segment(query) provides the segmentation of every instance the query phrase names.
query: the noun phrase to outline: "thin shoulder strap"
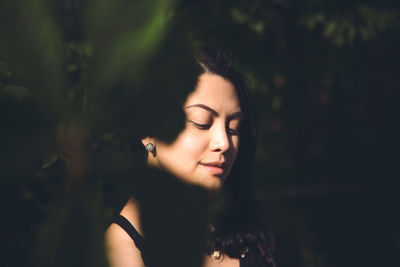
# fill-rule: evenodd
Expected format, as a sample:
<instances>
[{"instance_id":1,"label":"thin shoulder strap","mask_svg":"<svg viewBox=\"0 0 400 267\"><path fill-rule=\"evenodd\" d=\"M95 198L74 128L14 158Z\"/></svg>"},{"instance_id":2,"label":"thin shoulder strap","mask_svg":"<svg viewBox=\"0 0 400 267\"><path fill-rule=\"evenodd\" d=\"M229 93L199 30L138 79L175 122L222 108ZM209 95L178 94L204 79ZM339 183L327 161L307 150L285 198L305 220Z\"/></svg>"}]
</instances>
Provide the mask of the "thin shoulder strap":
<instances>
[{"instance_id":1,"label":"thin shoulder strap","mask_svg":"<svg viewBox=\"0 0 400 267\"><path fill-rule=\"evenodd\" d=\"M120 215L119 215L114 219L113 223L117 224L118 225L124 230L125 230L127 234L131 237L135 244L138 249L142 252L143 252L144 244L144 237L140 235L134 227L124 216Z\"/></svg>"}]
</instances>

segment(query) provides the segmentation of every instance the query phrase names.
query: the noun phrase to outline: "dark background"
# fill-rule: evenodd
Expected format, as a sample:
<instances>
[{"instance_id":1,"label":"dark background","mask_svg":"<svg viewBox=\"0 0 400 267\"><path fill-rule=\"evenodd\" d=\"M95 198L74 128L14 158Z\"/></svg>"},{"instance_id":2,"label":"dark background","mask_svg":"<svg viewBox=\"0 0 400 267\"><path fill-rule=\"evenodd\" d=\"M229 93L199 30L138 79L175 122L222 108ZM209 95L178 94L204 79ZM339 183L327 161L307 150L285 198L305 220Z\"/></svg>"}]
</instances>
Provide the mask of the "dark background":
<instances>
[{"instance_id":1,"label":"dark background","mask_svg":"<svg viewBox=\"0 0 400 267\"><path fill-rule=\"evenodd\" d=\"M84 1L72 0L42 1L4 1L0 5L0 123L1 148L0 193L1 199L0 266L51 266L57 260L69 258L56 265L103 266L101 233L126 199L121 184L133 160L129 154L136 144L131 138L154 126L142 117L150 101L152 121L157 127L165 121L163 133L167 139L175 135L179 126L174 111L164 115L163 103L155 104L151 94L145 94L148 79L165 82L166 88L180 88L193 82L189 69L183 67L186 53L179 38L170 38L178 32L185 32L202 41L231 47L239 68L248 78L253 96L258 132L258 139L255 166L255 195L259 203L262 216L271 226L275 234L277 266L329 267L334 266L400 266L400 246L398 181L399 137L400 27L400 10L397 1L295 1L291 0L209 1ZM186 90L165 94L159 87L154 93L173 106L185 98ZM174 22L166 23L172 16Z\"/></svg>"}]
</instances>

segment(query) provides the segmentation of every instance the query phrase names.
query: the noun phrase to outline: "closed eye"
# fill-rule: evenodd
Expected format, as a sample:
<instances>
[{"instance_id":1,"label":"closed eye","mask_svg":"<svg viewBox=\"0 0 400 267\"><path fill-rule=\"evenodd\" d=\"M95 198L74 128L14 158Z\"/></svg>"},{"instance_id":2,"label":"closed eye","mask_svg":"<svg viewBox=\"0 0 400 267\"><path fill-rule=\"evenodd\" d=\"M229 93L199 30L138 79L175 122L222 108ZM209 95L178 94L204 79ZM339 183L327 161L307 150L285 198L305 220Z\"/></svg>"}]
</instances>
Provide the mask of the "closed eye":
<instances>
[{"instance_id":1,"label":"closed eye","mask_svg":"<svg viewBox=\"0 0 400 267\"><path fill-rule=\"evenodd\" d=\"M240 134L240 130L241 120L240 118L235 118L228 122L226 126L228 130L227 130L230 135L238 135Z\"/></svg>"},{"instance_id":2,"label":"closed eye","mask_svg":"<svg viewBox=\"0 0 400 267\"><path fill-rule=\"evenodd\" d=\"M239 130L233 129L228 128L228 133L231 135L239 135L240 134Z\"/></svg>"},{"instance_id":3,"label":"closed eye","mask_svg":"<svg viewBox=\"0 0 400 267\"><path fill-rule=\"evenodd\" d=\"M187 121L191 123L194 125L194 126L202 130L206 130L210 128L211 126L211 124L200 124L190 120ZM234 129L228 128L227 130L228 134L233 135L239 135L240 133L238 129Z\"/></svg>"},{"instance_id":4,"label":"closed eye","mask_svg":"<svg viewBox=\"0 0 400 267\"><path fill-rule=\"evenodd\" d=\"M212 126L209 124L200 124L190 120L188 121L198 128L204 130L208 129Z\"/></svg>"}]
</instances>

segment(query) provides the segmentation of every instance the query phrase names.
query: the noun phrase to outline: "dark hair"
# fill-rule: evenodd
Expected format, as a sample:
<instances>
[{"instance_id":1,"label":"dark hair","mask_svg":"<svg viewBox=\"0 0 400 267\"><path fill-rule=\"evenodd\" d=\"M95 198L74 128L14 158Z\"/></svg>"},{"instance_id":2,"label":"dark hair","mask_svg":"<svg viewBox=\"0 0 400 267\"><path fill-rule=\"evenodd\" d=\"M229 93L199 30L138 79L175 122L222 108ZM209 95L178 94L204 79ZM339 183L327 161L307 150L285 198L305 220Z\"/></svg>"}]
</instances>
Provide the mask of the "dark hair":
<instances>
[{"instance_id":1,"label":"dark hair","mask_svg":"<svg viewBox=\"0 0 400 267\"><path fill-rule=\"evenodd\" d=\"M258 251L261 247L264 251L261 253L266 256L267 260L271 261L273 243L269 231L264 231L263 225L257 215L255 202L253 198L252 189L252 166L255 149L255 131L250 96L245 77L238 72L234 66L231 50L220 48L197 48L191 51L192 58L186 62L192 63L194 52L197 69L197 77L202 74L212 74L220 76L229 81L233 84L238 95L240 107L243 114L243 118L239 129L240 135L240 143L237 157L231 171L223 188L223 195L226 196L226 204L212 219L213 228L209 233L208 238L207 253L210 254L216 250L233 258L240 258L242 254L248 251ZM141 158L145 159L147 154L140 141L137 141L135 150L139 150ZM195 69L188 68L188 69L196 71Z\"/></svg>"},{"instance_id":2,"label":"dark hair","mask_svg":"<svg viewBox=\"0 0 400 267\"><path fill-rule=\"evenodd\" d=\"M213 223L215 228L209 233L208 248L209 255L214 249L226 254L230 257L239 258L245 252L258 250L261 244L264 251L261 253L271 260L272 248L272 239L269 232L263 231L263 227L255 212L255 203L252 192L252 165L255 149L255 131L250 97L245 77L240 74L234 66L231 51L228 49L217 49L203 48L198 50L196 59L201 68L201 73L206 73L218 75L230 81L234 86L238 95L241 109L244 115L240 128L240 142L238 155L224 188L227 198L227 204L221 214L217 215Z\"/></svg>"}]
</instances>

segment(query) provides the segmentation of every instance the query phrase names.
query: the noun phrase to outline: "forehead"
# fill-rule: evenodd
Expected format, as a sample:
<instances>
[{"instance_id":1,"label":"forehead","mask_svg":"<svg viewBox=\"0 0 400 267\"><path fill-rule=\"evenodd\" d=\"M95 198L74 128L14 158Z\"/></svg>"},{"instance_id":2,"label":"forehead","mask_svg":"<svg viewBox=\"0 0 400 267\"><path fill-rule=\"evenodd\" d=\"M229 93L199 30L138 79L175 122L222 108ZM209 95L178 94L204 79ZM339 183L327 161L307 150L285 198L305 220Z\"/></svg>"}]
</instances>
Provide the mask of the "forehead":
<instances>
[{"instance_id":1,"label":"forehead","mask_svg":"<svg viewBox=\"0 0 400 267\"><path fill-rule=\"evenodd\" d=\"M236 90L232 82L229 81L218 75L210 74L203 74L199 76L197 85L194 91L190 93L185 103L185 107L196 104L204 104L214 109L218 112L222 112L231 113L240 111L240 107L239 100Z\"/></svg>"}]
</instances>

